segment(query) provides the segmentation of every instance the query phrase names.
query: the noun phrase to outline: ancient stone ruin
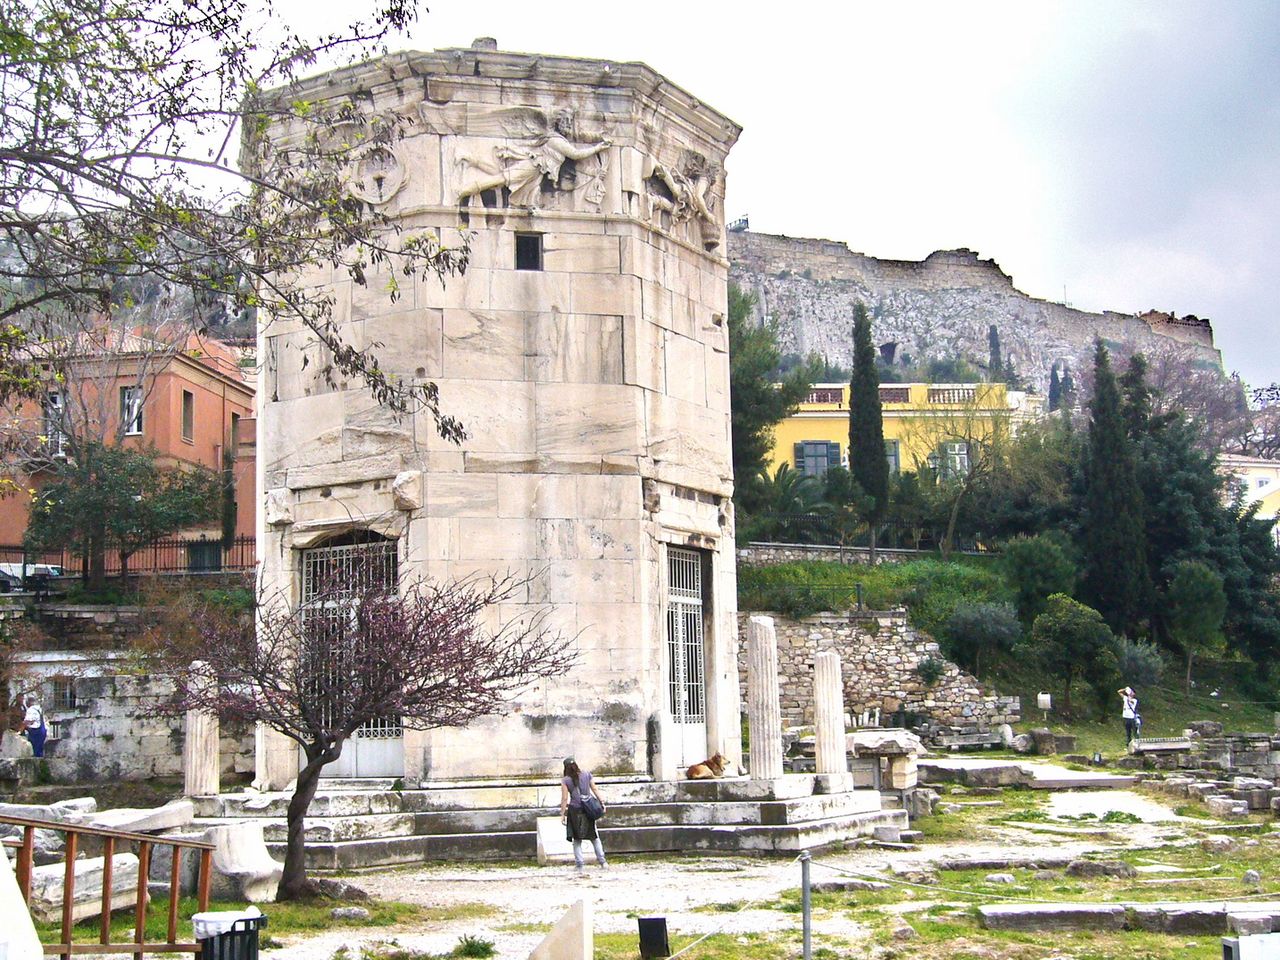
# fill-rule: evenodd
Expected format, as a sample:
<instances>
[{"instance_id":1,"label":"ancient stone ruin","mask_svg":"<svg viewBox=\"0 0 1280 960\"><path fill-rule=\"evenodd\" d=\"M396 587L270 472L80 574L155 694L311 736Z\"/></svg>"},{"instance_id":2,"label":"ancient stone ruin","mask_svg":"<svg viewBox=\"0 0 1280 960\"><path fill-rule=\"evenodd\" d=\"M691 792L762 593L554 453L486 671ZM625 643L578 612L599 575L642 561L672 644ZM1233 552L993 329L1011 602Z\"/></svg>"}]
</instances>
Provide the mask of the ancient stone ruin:
<instances>
[{"instance_id":1,"label":"ancient stone ruin","mask_svg":"<svg viewBox=\"0 0 1280 960\"><path fill-rule=\"evenodd\" d=\"M547 609L554 624L577 640L581 660L572 675L529 692L503 715L462 730L414 732L392 717L352 739L328 775L402 777L407 781L547 773L570 753L595 771L675 777L677 769L720 751L736 762L740 754L732 514L723 208L725 156L740 132L735 124L642 64L504 53L487 40L470 48L396 54L306 81L290 96L352 104L406 132L402 140L371 148L353 168L351 194L412 230L435 231L446 245L471 244L469 269L446 283L403 280L397 303L385 295L390 276L374 275L365 289L318 269L313 279L332 290L344 335L356 345L376 343L383 368L400 377L438 383L440 408L463 423L470 437L459 446L439 438L427 413L397 417L362 390L327 382L323 352L297 325L268 322L261 331L260 462L267 509L260 544L265 590L284 588L306 602L306 570L358 548L383 551L388 578L452 578L512 572L533 577L523 601L501 611L505 618ZM264 731L256 760L259 784L281 788L295 777L299 760L293 744Z\"/></svg>"}]
</instances>

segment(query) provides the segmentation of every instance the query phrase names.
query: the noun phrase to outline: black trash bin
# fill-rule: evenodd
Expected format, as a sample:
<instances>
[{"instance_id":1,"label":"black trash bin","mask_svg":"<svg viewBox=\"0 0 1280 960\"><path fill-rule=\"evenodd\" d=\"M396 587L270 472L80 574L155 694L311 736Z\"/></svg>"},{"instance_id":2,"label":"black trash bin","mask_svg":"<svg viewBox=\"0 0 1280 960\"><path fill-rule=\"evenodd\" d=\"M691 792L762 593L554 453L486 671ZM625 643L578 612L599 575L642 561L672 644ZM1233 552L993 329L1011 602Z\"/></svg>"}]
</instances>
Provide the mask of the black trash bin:
<instances>
[{"instance_id":1,"label":"black trash bin","mask_svg":"<svg viewBox=\"0 0 1280 960\"><path fill-rule=\"evenodd\" d=\"M261 916L239 918L233 922L229 930L199 940L201 947L201 960L258 960L259 952L259 930L267 925L267 917Z\"/></svg>"}]
</instances>

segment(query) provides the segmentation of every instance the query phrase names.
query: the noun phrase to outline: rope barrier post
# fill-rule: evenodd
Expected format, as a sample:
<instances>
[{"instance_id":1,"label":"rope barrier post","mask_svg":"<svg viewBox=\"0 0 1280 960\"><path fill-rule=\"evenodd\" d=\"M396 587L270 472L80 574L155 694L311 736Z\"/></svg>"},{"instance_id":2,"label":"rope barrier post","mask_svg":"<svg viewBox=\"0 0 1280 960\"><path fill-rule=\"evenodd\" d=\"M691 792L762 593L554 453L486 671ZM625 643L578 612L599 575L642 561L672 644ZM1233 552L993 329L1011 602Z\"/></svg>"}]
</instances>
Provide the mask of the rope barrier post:
<instances>
[{"instance_id":1,"label":"rope barrier post","mask_svg":"<svg viewBox=\"0 0 1280 960\"><path fill-rule=\"evenodd\" d=\"M811 909L810 854L808 850L803 850L799 857L801 865L802 880L801 884L802 900L803 949L803 960L811 960Z\"/></svg>"}]
</instances>

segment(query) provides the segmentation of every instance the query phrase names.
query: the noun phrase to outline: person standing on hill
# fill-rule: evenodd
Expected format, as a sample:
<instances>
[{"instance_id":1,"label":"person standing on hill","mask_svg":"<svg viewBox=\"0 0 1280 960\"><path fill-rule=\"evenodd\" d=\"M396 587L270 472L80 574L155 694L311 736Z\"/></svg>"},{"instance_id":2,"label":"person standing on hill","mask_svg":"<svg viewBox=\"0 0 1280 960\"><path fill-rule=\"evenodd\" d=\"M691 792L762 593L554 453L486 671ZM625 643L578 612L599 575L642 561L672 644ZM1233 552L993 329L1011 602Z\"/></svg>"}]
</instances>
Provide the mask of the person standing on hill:
<instances>
[{"instance_id":1,"label":"person standing on hill","mask_svg":"<svg viewBox=\"0 0 1280 960\"><path fill-rule=\"evenodd\" d=\"M1139 716L1138 698L1132 688L1127 686L1118 691L1122 699L1122 718L1124 722L1126 737L1126 745L1132 742L1138 735L1140 721Z\"/></svg>"}]
</instances>

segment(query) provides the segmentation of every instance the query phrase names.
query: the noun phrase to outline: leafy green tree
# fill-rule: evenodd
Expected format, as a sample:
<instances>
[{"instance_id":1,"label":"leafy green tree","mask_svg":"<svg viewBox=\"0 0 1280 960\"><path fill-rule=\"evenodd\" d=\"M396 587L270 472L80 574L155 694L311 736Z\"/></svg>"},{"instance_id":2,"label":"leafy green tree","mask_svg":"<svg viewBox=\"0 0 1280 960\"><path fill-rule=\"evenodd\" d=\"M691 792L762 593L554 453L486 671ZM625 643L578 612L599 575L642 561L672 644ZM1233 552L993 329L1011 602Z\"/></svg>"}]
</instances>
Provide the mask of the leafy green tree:
<instances>
[{"instance_id":1,"label":"leafy green tree","mask_svg":"<svg viewBox=\"0 0 1280 960\"><path fill-rule=\"evenodd\" d=\"M955 357L933 359L925 365L925 377L929 382L938 383L967 383L980 381L982 378L972 364L963 358Z\"/></svg>"},{"instance_id":2,"label":"leafy green tree","mask_svg":"<svg viewBox=\"0 0 1280 960\"><path fill-rule=\"evenodd\" d=\"M1094 387L1084 469L1085 485L1080 548L1084 559L1084 593L1115 631L1139 636L1148 620L1152 588L1147 558L1143 497L1137 481L1133 448L1126 429L1117 383L1111 368L1107 348L1100 340L1096 341Z\"/></svg>"},{"instance_id":3,"label":"leafy green tree","mask_svg":"<svg viewBox=\"0 0 1280 960\"><path fill-rule=\"evenodd\" d=\"M1001 344L998 329L995 324L990 324L988 331L988 343L989 347L988 370L989 379L993 382L999 381L1004 373L1004 363L1002 356Z\"/></svg>"},{"instance_id":4,"label":"leafy green tree","mask_svg":"<svg viewBox=\"0 0 1280 960\"><path fill-rule=\"evenodd\" d=\"M1050 533L1037 536L1017 538L1005 544L1000 559L1000 569L1015 593L1018 613L1023 623L1030 625L1044 610L1048 597L1054 594L1070 595L1074 592L1079 574L1077 566L1060 538Z\"/></svg>"},{"instance_id":5,"label":"leafy green tree","mask_svg":"<svg viewBox=\"0 0 1280 960\"><path fill-rule=\"evenodd\" d=\"M754 326L750 319L755 300L754 294L742 290L735 284L729 284L728 326L730 358L731 426L736 506L747 515L762 511L767 494L761 487L761 477L765 476L776 424L794 412L810 391L816 371L813 361L795 367L776 384L773 375L781 360L774 331L769 326Z\"/></svg>"},{"instance_id":6,"label":"leafy green tree","mask_svg":"<svg viewBox=\"0 0 1280 960\"><path fill-rule=\"evenodd\" d=\"M744 515L741 527L741 540L762 540L772 542L813 542L824 534L829 510L822 481L793 469L789 463L782 463L772 476L762 468L755 491L757 511Z\"/></svg>"},{"instance_id":7,"label":"leafy green tree","mask_svg":"<svg viewBox=\"0 0 1280 960\"><path fill-rule=\"evenodd\" d=\"M1078 511L1075 488L1079 472L1080 438L1066 418L1048 418L1038 423L1026 424L1016 434L994 448L990 469L976 478L967 509L969 524L987 536L997 539L1036 535L1047 530L1067 531L1073 528Z\"/></svg>"},{"instance_id":8,"label":"leafy green tree","mask_svg":"<svg viewBox=\"0 0 1280 960\"><path fill-rule=\"evenodd\" d=\"M252 314L297 324L328 352L327 376L365 386L377 401L399 412L418 407L430 412L440 435L456 441L466 435L461 424L440 410L435 383L395 374L395 364L379 363L378 348L346 341L330 289L314 282L316 265L357 287L380 286L395 300L405 278L434 279L465 270L468 248L443 246L433 230L405 230L378 206L357 200L350 191L352 165L389 149L415 121L406 114L354 108L347 97L318 103L295 97L289 85L321 62L372 56L416 18L416 0L371 4L366 20L309 37L265 6L216 0L142 0L108 5L96 0L32 0L4 4L0 37L0 74L5 100L0 132L0 319L42 338L58 335L65 318L104 317L129 304L138 288L149 285L182 292L188 298L181 315L202 326L213 312ZM264 135L273 126L291 131L286 145Z\"/></svg>"},{"instance_id":9,"label":"leafy green tree","mask_svg":"<svg viewBox=\"0 0 1280 960\"><path fill-rule=\"evenodd\" d=\"M1207 565L1196 561L1182 561L1175 566L1166 594L1165 601L1172 638L1183 649L1186 665L1186 691L1191 691L1193 660L1197 655L1202 656L1221 651L1224 645L1222 626L1226 612L1227 600L1222 577Z\"/></svg>"},{"instance_id":10,"label":"leafy green tree","mask_svg":"<svg viewBox=\"0 0 1280 960\"><path fill-rule=\"evenodd\" d=\"M1072 710L1072 686L1076 680L1085 680L1096 690L1115 673L1115 637L1099 612L1062 593L1048 597L1044 610L1033 623L1028 650L1048 672L1062 681L1064 710L1069 716Z\"/></svg>"},{"instance_id":11,"label":"leafy green tree","mask_svg":"<svg viewBox=\"0 0 1280 960\"><path fill-rule=\"evenodd\" d=\"M870 321L864 304L860 302L855 305L853 332L853 371L850 383L849 412L849 469L868 502L867 516L871 526L869 545L871 561L876 562L876 528L888 509L889 468L885 450L882 415L879 393L876 352L872 342Z\"/></svg>"},{"instance_id":12,"label":"leafy green tree","mask_svg":"<svg viewBox=\"0 0 1280 960\"><path fill-rule=\"evenodd\" d=\"M843 550L855 544L858 534L866 527L863 520L870 506L870 500L861 489L850 471L843 467L831 467L823 476L823 496L836 541L842 549L841 562L844 558Z\"/></svg>"},{"instance_id":13,"label":"leafy green tree","mask_svg":"<svg viewBox=\"0 0 1280 960\"><path fill-rule=\"evenodd\" d=\"M1061 381L1059 376L1057 363L1052 365L1048 391L1047 406L1048 412L1054 412L1059 409L1061 402Z\"/></svg>"},{"instance_id":14,"label":"leafy green tree","mask_svg":"<svg viewBox=\"0 0 1280 960\"><path fill-rule=\"evenodd\" d=\"M197 525L217 521L220 509L221 480L215 472L203 468L165 469L159 465L157 453L95 443L81 445L79 458L68 460L57 474L39 490L34 498L25 539L31 549L63 549L75 551L87 558L90 590L105 587L105 555L110 548L118 551L122 576L128 575L128 561L133 553L163 537Z\"/></svg>"},{"instance_id":15,"label":"leafy green tree","mask_svg":"<svg viewBox=\"0 0 1280 960\"><path fill-rule=\"evenodd\" d=\"M988 662L997 652L1011 650L1024 634L1013 605L1005 603L958 603L942 628L942 638L949 655L973 671L974 675L980 677L984 661Z\"/></svg>"}]
</instances>

